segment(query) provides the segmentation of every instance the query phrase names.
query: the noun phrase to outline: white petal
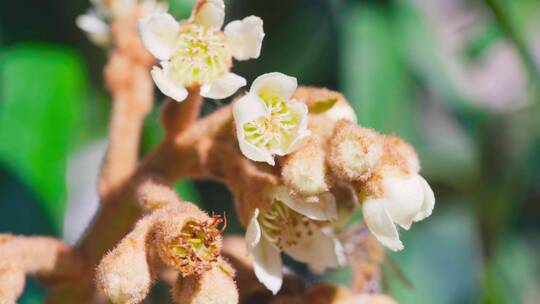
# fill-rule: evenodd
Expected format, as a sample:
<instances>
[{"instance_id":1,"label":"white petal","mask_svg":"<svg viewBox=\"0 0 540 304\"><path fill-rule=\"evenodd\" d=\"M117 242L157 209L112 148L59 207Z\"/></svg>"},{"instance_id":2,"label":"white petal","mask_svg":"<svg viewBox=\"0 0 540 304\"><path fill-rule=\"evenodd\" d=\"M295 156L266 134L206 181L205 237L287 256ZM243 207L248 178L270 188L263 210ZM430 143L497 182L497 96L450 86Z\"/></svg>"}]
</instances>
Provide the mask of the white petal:
<instances>
[{"instance_id":1,"label":"white petal","mask_svg":"<svg viewBox=\"0 0 540 304\"><path fill-rule=\"evenodd\" d=\"M363 216L366 224L373 235L385 246L394 251L398 251L403 249L403 245L399 238L399 236L396 228L385 208L385 202L381 199L366 199L363 204L362 207Z\"/></svg>"},{"instance_id":2,"label":"white petal","mask_svg":"<svg viewBox=\"0 0 540 304\"><path fill-rule=\"evenodd\" d=\"M168 60L173 52L177 37L180 27L177 21L170 15L166 13L156 13L138 21L138 28L143 44L147 50L160 60Z\"/></svg>"},{"instance_id":3,"label":"white petal","mask_svg":"<svg viewBox=\"0 0 540 304\"><path fill-rule=\"evenodd\" d=\"M257 219L259 214L259 210L257 207L254 212L254 214L249 223L246 230L245 241L246 239L247 253L251 253L256 246L257 246L260 241L261 237L261 231L260 226Z\"/></svg>"},{"instance_id":4,"label":"white petal","mask_svg":"<svg viewBox=\"0 0 540 304\"><path fill-rule=\"evenodd\" d=\"M323 221L328 220L333 220L337 219L337 205L334 196L328 192L322 194L317 197L320 201L316 202L308 202L300 197L294 197L289 194L289 190L285 186L275 187L274 194L274 198L284 203L288 207L297 212L311 219Z\"/></svg>"},{"instance_id":5,"label":"white petal","mask_svg":"<svg viewBox=\"0 0 540 304\"><path fill-rule=\"evenodd\" d=\"M163 94L170 97L179 102L183 101L187 97L188 93L187 89L185 87L177 85L170 79L168 71L168 62L162 62L163 69L156 66L153 67L151 73L153 79L157 86Z\"/></svg>"},{"instance_id":6,"label":"white petal","mask_svg":"<svg viewBox=\"0 0 540 304\"><path fill-rule=\"evenodd\" d=\"M246 85L246 81L244 78L233 73L229 73L217 79L210 84L206 84L202 86L200 92L202 96L215 99L221 99L226 98L230 96L236 92L239 88Z\"/></svg>"},{"instance_id":7,"label":"white petal","mask_svg":"<svg viewBox=\"0 0 540 304\"><path fill-rule=\"evenodd\" d=\"M410 175L393 175L387 174L383 176L383 187L386 206L385 207L393 222L397 223L406 230L408 230L417 214L421 211L424 198L424 186L420 176L416 174Z\"/></svg>"},{"instance_id":8,"label":"white petal","mask_svg":"<svg viewBox=\"0 0 540 304\"><path fill-rule=\"evenodd\" d=\"M289 154L295 151L302 142L304 138L308 137L312 133L308 128L308 113L309 111L307 106L305 103L293 100L293 101L288 102L288 106L294 114L296 116L299 118L300 122L297 129L295 138L291 142L287 149L283 151L275 151L276 154L281 156Z\"/></svg>"},{"instance_id":9,"label":"white petal","mask_svg":"<svg viewBox=\"0 0 540 304\"><path fill-rule=\"evenodd\" d=\"M297 79L293 77L277 72L270 73L264 74L256 78L252 85L249 92L258 96L263 95L267 95L276 96L286 100L290 99L297 87Z\"/></svg>"},{"instance_id":10,"label":"white petal","mask_svg":"<svg viewBox=\"0 0 540 304\"><path fill-rule=\"evenodd\" d=\"M224 31L226 38L228 44L234 57L238 60L246 60L259 57L261 52L262 42L265 35L263 28L263 21L258 17L252 15L241 20L232 21L225 27Z\"/></svg>"},{"instance_id":11,"label":"white petal","mask_svg":"<svg viewBox=\"0 0 540 304\"><path fill-rule=\"evenodd\" d=\"M253 251L254 261L254 271L257 278L262 283L275 295L281 288L283 280L282 275L282 269L283 267L280 252L274 247L263 237Z\"/></svg>"},{"instance_id":12,"label":"white petal","mask_svg":"<svg viewBox=\"0 0 540 304\"><path fill-rule=\"evenodd\" d=\"M255 146L244 139L244 132L243 125L248 122L255 120L261 117L265 117L268 111L267 107L259 97L251 94L247 94L234 103L233 108L233 116L235 121L237 136L242 154L246 157L254 161L263 161L273 166L275 163L272 154L268 151Z\"/></svg>"},{"instance_id":13,"label":"white petal","mask_svg":"<svg viewBox=\"0 0 540 304\"><path fill-rule=\"evenodd\" d=\"M219 29L223 25L225 14L225 6L223 0L200 0L196 5L195 10L193 14L192 21L194 23L208 28L215 29Z\"/></svg>"},{"instance_id":14,"label":"white petal","mask_svg":"<svg viewBox=\"0 0 540 304\"><path fill-rule=\"evenodd\" d=\"M414 220L415 222L420 221L430 216L434 208L435 202L435 197L433 191L427 182L423 177L419 175L419 177L421 180L424 187L424 198L421 211L415 216Z\"/></svg>"},{"instance_id":15,"label":"white petal","mask_svg":"<svg viewBox=\"0 0 540 304\"><path fill-rule=\"evenodd\" d=\"M304 232L296 245L284 247L284 251L293 258L298 261L306 263L316 272L321 272L330 267L337 267L341 265L343 257L343 253L341 245L337 242L335 237L324 232L315 225L310 225L312 234L310 235Z\"/></svg>"},{"instance_id":16,"label":"white petal","mask_svg":"<svg viewBox=\"0 0 540 304\"><path fill-rule=\"evenodd\" d=\"M82 30L86 32L90 40L94 43L99 46L104 46L110 43L110 31L109 27L106 22L105 22L96 15L92 13L88 13L77 17L76 22L77 26Z\"/></svg>"}]
</instances>

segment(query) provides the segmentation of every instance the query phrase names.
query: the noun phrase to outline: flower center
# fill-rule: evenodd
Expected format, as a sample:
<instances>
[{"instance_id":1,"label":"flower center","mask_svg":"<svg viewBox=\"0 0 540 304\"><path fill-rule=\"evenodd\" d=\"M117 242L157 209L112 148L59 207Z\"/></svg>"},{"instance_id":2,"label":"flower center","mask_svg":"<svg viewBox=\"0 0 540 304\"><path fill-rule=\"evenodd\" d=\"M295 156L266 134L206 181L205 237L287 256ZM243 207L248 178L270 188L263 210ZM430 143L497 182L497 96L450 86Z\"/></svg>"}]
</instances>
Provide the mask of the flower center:
<instances>
[{"instance_id":1,"label":"flower center","mask_svg":"<svg viewBox=\"0 0 540 304\"><path fill-rule=\"evenodd\" d=\"M287 102L277 96L261 95L259 96L263 100L270 111L268 115L247 123L243 125L245 140L251 143L255 146L271 150L285 147L289 145L293 137L293 131L297 128L299 119L287 106Z\"/></svg>"},{"instance_id":2,"label":"flower center","mask_svg":"<svg viewBox=\"0 0 540 304\"><path fill-rule=\"evenodd\" d=\"M184 26L181 30L177 39L177 47L171 58L171 63L172 67L171 71L173 79L187 87L193 85L208 84L227 73L231 63L231 55L225 43L224 35L220 32L192 24Z\"/></svg>"},{"instance_id":3,"label":"flower center","mask_svg":"<svg viewBox=\"0 0 540 304\"><path fill-rule=\"evenodd\" d=\"M261 214L258 219L261 226L263 235L276 247L281 251L286 247L297 245L302 237L311 236L316 225L309 219L284 205L281 201L275 200L269 210Z\"/></svg>"},{"instance_id":4,"label":"flower center","mask_svg":"<svg viewBox=\"0 0 540 304\"><path fill-rule=\"evenodd\" d=\"M208 221L202 222L191 220L186 223L182 229L179 236L169 241L166 245L169 257L174 261L178 269L183 276L190 275L196 273L201 273L211 268L211 264L217 261L219 254L219 249L218 240L220 237L220 231L217 227L222 221L221 217L215 216Z\"/></svg>"}]
</instances>

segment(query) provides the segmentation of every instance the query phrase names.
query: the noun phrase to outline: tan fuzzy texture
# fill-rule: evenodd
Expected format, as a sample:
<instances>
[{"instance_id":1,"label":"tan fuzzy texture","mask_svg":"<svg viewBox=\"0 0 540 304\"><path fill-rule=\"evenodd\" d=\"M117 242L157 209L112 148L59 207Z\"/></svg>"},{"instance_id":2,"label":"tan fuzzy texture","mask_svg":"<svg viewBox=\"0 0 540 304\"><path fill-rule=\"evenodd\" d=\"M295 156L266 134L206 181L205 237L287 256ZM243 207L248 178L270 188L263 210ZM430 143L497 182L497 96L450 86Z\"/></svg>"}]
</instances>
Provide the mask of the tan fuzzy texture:
<instances>
[{"instance_id":1,"label":"tan fuzzy texture","mask_svg":"<svg viewBox=\"0 0 540 304\"><path fill-rule=\"evenodd\" d=\"M365 304L395 304L399 303L387 295L379 294L364 294L360 295L354 295L338 301L333 304L360 304L358 303Z\"/></svg>"},{"instance_id":2,"label":"tan fuzzy texture","mask_svg":"<svg viewBox=\"0 0 540 304\"><path fill-rule=\"evenodd\" d=\"M408 173L417 173L421 170L419 159L417 154L415 150L412 146L402 139L393 135L385 136L384 143L384 153L383 166L392 166L400 168L403 172Z\"/></svg>"},{"instance_id":3,"label":"tan fuzzy texture","mask_svg":"<svg viewBox=\"0 0 540 304\"><path fill-rule=\"evenodd\" d=\"M392 135L384 137L383 153L379 162L373 171L370 177L365 181L360 181L356 183L356 187L361 190L362 196L367 196L375 198L381 197L384 193L382 182L385 174L390 173L406 174L417 173L420 171L420 165L418 157L414 149L406 142L400 138Z\"/></svg>"},{"instance_id":4,"label":"tan fuzzy texture","mask_svg":"<svg viewBox=\"0 0 540 304\"><path fill-rule=\"evenodd\" d=\"M384 137L373 130L362 127L346 120L342 120L337 123L331 140L329 144L329 153L328 162L330 167L335 175L344 180L349 182L360 181L364 181L368 179L382 157L384 144Z\"/></svg>"},{"instance_id":5,"label":"tan fuzzy texture","mask_svg":"<svg viewBox=\"0 0 540 304\"><path fill-rule=\"evenodd\" d=\"M111 29L115 43L115 47L104 70L106 84L111 92L113 100L109 136L109 146L102 166L99 184L99 192L102 197L106 196L117 188L134 172L138 159L140 136L143 120L151 109L153 102L153 94L154 86L150 74L150 68L154 61L151 55L146 51L139 38L136 26L136 22L139 17L139 12L137 8L134 12L112 22Z\"/></svg>"},{"instance_id":6,"label":"tan fuzzy texture","mask_svg":"<svg viewBox=\"0 0 540 304\"><path fill-rule=\"evenodd\" d=\"M7 234L0 234L0 268L7 266L11 267L15 267L21 270L25 273L53 277L62 277L69 267L69 272L79 273L83 270L79 259L68 245L61 241L50 237L29 237L15 236Z\"/></svg>"},{"instance_id":7,"label":"tan fuzzy texture","mask_svg":"<svg viewBox=\"0 0 540 304\"><path fill-rule=\"evenodd\" d=\"M281 171L283 183L299 194L304 195L317 195L329 190L329 186L326 180L327 171L325 157L324 140L318 136L314 135L306 139L302 145L294 152L284 157Z\"/></svg>"},{"instance_id":8,"label":"tan fuzzy texture","mask_svg":"<svg viewBox=\"0 0 540 304\"><path fill-rule=\"evenodd\" d=\"M332 135L335 123L342 119L346 119L356 123L356 114L345 98L341 93L333 91L323 88L299 86L293 96L293 99L305 102L309 110L309 129L314 133L328 140Z\"/></svg>"},{"instance_id":9,"label":"tan fuzzy texture","mask_svg":"<svg viewBox=\"0 0 540 304\"><path fill-rule=\"evenodd\" d=\"M139 186L136 193L137 200L139 204L145 211L150 212L157 209L162 208L169 205L169 204L180 203L180 201L176 192L160 178L153 176L149 175L142 178L142 181Z\"/></svg>"},{"instance_id":10,"label":"tan fuzzy texture","mask_svg":"<svg viewBox=\"0 0 540 304\"><path fill-rule=\"evenodd\" d=\"M200 90L198 86L193 88L188 88L189 93L187 99L181 102L178 102L170 98L167 98L161 107L160 116L165 133L166 140L174 140L175 137L184 132L187 128L191 126L198 117L204 100L200 94Z\"/></svg>"},{"instance_id":11,"label":"tan fuzzy texture","mask_svg":"<svg viewBox=\"0 0 540 304\"><path fill-rule=\"evenodd\" d=\"M234 270L227 262L220 260L209 270L203 273L184 277L179 276L179 278L173 289L173 298L175 303L184 304L235 304L239 302L239 297L237 288L234 279Z\"/></svg>"},{"instance_id":12,"label":"tan fuzzy texture","mask_svg":"<svg viewBox=\"0 0 540 304\"><path fill-rule=\"evenodd\" d=\"M119 304L132 304L139 303L145 298L149 291L152 281L152 276L150 267L147 261L147 254L146 241L150 230L152 226L152 219L148 217L142 220L136 225L135 229L122 240L115 249L110 252L103 258L96 271L96 281L97 285L104 293L112 303Z\"/></svg>"},{"instance_id":13,"label":"tan fuzzy texture","mask_svg":"<svg viewBox=\"0 0 540 304\"><path fill-rule=\"evenodd\" d=\"M0 304L15 304L17 300L22 293L25 285L25 272L18 268L13 266L6 265L0 267Z\"/></svg>"}]
</instances>

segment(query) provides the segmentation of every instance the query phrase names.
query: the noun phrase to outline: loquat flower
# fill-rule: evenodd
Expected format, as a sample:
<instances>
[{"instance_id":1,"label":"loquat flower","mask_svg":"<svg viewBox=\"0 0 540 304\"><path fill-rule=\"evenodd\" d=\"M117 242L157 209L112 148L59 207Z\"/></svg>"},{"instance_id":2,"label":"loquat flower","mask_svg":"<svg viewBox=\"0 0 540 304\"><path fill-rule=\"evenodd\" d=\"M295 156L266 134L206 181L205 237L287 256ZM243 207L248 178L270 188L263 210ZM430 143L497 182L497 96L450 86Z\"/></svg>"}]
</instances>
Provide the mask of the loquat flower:
<instances>
[{"instance_id":1,"label":"loquat flower","mask_svg":"<svg viewBox=\"0 0 540 304\"><path fill-rule=\"evenodd\" d=\"M308 264L313 271L320 272L329 267L336 267L343 264L344 258L343 248L337 239L327 227L323 227L324 222L336 219L337 215L336 202L332 194L328 193L320 196L318 202L308 202L300 198L291 196L287 188L283 186L278 186L275 191L273 203L268 210L261 213L259 209L255 209L253 216L247 227L246 235L247 251L254 256L254 271L259 281L275 294L280 290L283 280L281 252L285 252L294 259Z\"/></svg>"},{"instance_id":2,"label":"loquat flower","mask_svg":"<svg viewBox=\"0 0 540 304\"><path fill-rule=\"evenodd\" d=\"M233 114L240 148L244 156L254 161L264 161L271 165L275 165L274 155L282 156L293 152L311 132L307 129L308 109L305 103L290 99L297 87L297 82L296 78L275 72L259 76L253 83L248 94L239 99L233 106Z\"/></svg>"},{"instance_id":3,"label":"loquat flower","mask_svg":"<svg viewBox=\"0 0 540 304\"><path fill-rule=\"evenodd\" d=\"M397 137L387 136L385 140L384 154L381 160L381 164L376 168L371 178L366 182L364 190L361 194L362 200L362 210L365 222L369 229L383 245L394 251L403 250L403 245L400 240L396 225L408 230L414 222L420 221L430 216L435 204L435 198L432 189L423 177L417 173L419 169L418 160L413 148Z\"/></svg>"},{"instance_id":4,"label":"loquat flower","mask_svg":"<svg viewBox=\"0 0 540 304\"><path fill-rule=\"evenodd\" d=\"M200 87L200 94L205 97L217 99L225 98L230 96L247 83L244 78L230 72L233 57L238 60L246 60L259 57L264 34L262 21L259 17L251 16L229 23L222 32L221 28L224 20L224 4L222 0L202 0L197 3L188 21L178 23L172 16L166 13L159 13L153 14L139 21L139 32L146 49L156 57L160 62L161 67L155 66L152 71L152 76L159 89L166 95L177 101L183 101L188 95L187 88Z\"/></svg>"},{"instance_id":5,"label":"loquat flower","mask_svg":"<svg viewBox=\"0 0 540 304\"><path fill-rule=\"evenodd\" d=\"M132 12L137 5L141 10L142 16L146 16L152 13L159 12L166 12L168 4L157 0L91 0L92 8L84 14L77 17L76 22L77 26L86 33L91 42L98 46L105 47L111 43L111 33L109 23L111 19L122 17Z\"/></svg>"}]
</instances>

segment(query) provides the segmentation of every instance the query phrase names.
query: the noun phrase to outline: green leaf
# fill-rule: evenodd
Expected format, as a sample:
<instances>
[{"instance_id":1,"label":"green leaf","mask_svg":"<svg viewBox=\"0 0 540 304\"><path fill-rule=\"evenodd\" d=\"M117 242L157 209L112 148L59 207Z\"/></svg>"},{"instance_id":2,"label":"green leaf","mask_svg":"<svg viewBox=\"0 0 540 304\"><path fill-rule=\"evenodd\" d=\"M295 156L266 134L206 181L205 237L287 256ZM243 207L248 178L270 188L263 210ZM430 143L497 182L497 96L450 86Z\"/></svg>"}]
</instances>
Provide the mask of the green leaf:
<instances>
[{"instance_id":1,"label":"green leaf","mask_svg":"<svg viewBox=\"0 0 540 304\"><path fill-rule=\"evenodd\" d=\"M71 50L58 47L42 45L26 45L10 48L0 58L0 102L0 160L38 195L49 218L55 225L55 231L60 232L64 208L65 194L65 172L68 153L78 133L83 113L83 100L86 88L85 70L81 59Z\"/></svg>"},{"instance_id":2,"label":"green leaf","mask_svg":"<svg viewBox=\"0 0 540 304\"><path fill-rule=\"evenodd\" d=\"M169 3L169 11L175 16L179 19L184 19L189 18L190 15L193 7L195 3L195 0L185 0L181 1L175 0L170 0Z\"/></svg>"},{"instance_id":3,"label":"green leaf","mask_svg":"<svg viewBox=\"0 0 540 304\"><path fill-rule=\"evenodd\" d=\"M343 91L357 113L360 123L384 133L395 133L413 141L416 137L416 129L414 125L416 113L411 78L401 57L395 33L396 31L389 17L383 8L375 5L356 2L351 4L346 14L343 29L341 62Z\"/></svg>"}]
</instances>

